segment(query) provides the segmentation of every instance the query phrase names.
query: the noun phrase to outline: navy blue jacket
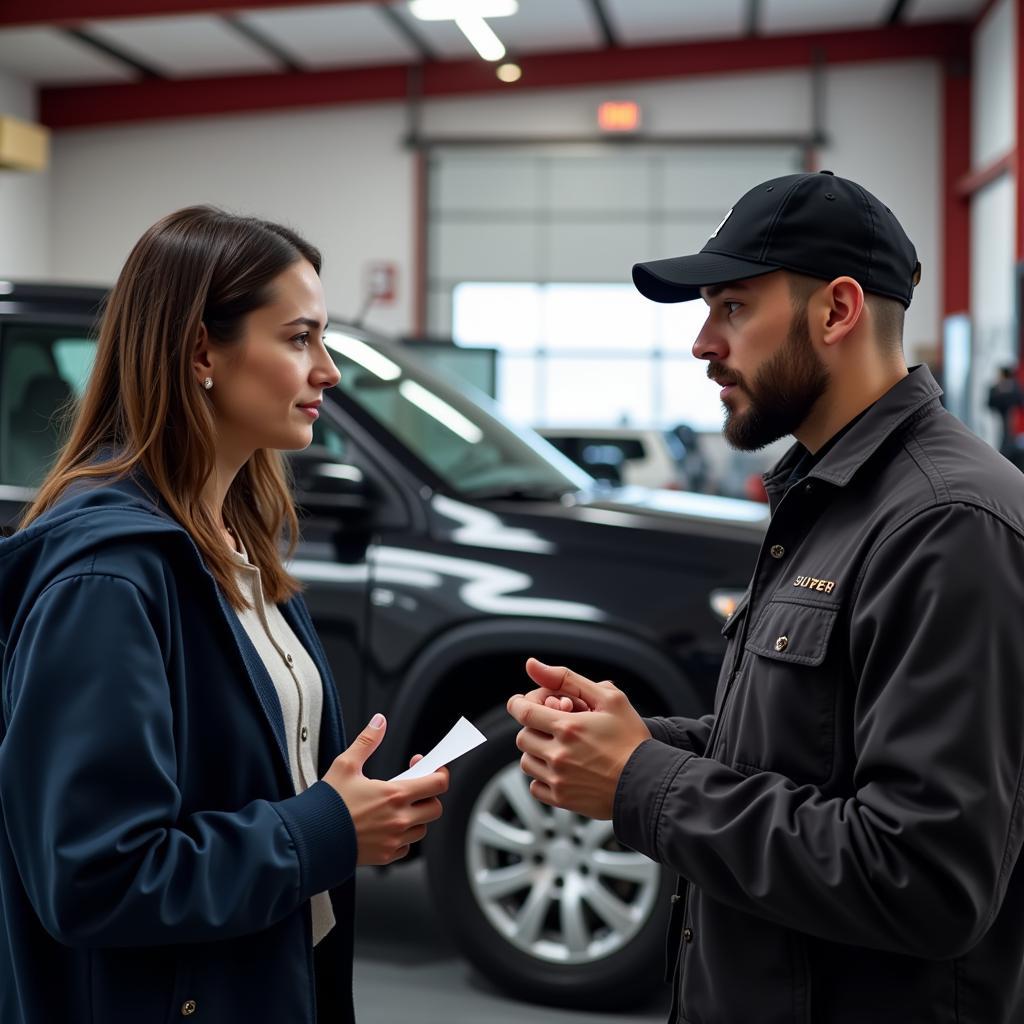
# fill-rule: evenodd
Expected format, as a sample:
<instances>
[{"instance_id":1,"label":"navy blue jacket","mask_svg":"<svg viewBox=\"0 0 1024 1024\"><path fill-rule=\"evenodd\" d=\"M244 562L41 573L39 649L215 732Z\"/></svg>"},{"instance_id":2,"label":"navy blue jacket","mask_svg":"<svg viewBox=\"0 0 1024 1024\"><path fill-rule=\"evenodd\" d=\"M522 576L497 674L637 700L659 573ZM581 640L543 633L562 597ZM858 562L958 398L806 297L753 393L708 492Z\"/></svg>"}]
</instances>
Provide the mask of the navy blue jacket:
<instances>
[{"instance_id":1,"label":"navy blue jacket","mask_svg":"<svg viewBox=\"0 0 1024 1024\"><path fill-rule=\"evenodd\" d=\"M343 800L323 781L295 796L287 761L283 719L271 678L186 531L135 483L123 480L69 496L30 526L0 544L0 648L2 652L2 718L0 722L0 1020L3 1024L154 1023L188 1018L216 1022L315 1021L344 1022L353 1020L351 979L353 878L357 855L355 830ZM285 617L316 663L326 686L319 753L321 774L345 745L337 693L304 604L298 597L281 606ZM338 925L312 950L309 898L330 889Z\"/></svg>"}]
</instances>

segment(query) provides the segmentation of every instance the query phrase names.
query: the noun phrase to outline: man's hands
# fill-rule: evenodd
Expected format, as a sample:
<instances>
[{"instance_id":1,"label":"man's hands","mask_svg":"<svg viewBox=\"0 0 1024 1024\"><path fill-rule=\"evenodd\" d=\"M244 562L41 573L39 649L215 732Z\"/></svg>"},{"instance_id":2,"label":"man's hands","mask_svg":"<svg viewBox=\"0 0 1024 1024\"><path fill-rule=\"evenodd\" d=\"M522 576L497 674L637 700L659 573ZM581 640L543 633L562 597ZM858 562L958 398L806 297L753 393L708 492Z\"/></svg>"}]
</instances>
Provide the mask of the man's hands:
<instances>
[{"instance_id":1,"label":"man's hands","mask_svg":"<svg viewBox=\"0 0 1024 1024\"><path fill-rule=\"evenodd\" d=\"M383 739L386 723L383 715L376 715L345 751L335 759L323 780L333 787L344 800L356 829L359 865L384 865L405 857L411 845L425 837L427 824L438 819L442 812L439 796L448 790L449 774L445 767L425 777L397 782L372 780L364 776L362 768ZM421 754L412 758L410 765L421 759Z\"/></svg>"},{"instance_id":2,"label":"man's hands","mask_svg":"<svg viewBox=\"0 0 1024 1024\"><path fill-rule=\"evenodd\" d=\"M609 681L596 683L564 667L552 667L530 658L525 668L538 689L525 696L516 694L508 701L508 711L523 727L515 741L522 752L521 769L534 780L530 786L531 793L540 801L598 819L611 819L616 786L624 766L637 746L650 737L650 732L624 694Z\"/></svg>"}]
</instances>

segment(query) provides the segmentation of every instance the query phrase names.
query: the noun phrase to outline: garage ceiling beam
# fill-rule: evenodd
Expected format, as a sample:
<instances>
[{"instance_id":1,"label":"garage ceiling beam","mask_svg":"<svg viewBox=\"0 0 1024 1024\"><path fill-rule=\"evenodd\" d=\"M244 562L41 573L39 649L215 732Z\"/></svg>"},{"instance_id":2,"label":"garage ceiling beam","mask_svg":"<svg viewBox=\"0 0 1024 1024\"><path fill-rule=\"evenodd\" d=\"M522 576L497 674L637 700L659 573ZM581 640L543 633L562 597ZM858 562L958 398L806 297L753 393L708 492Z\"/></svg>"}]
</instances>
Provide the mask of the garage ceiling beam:
<instances>
[{"instance_id":1,"label":"garage ceiling beam","mask_svg":"<svg viewBox=\"0 0 1024 1024\"><path fill-rule=\"evenodd\" d=\"M418 54L421 60L426 61L436 59L436 55L421 34L405 19L401 13L390 6L379 5L379 13L398 34L409 43Z\"/></svg>"},{"instance_id":2,"label":"garage ceiling beam","mask_svg":"<svg viewBox=\"0 0 1024 1024\"><path fill-rule=\"evenodd\" d=\"M139 0L32 0L32 2L0 4L0 27L25 26L59 26L76 25L88 21L132 17L195 14L221 15L248 10L324 4L357 3L386 3L390 0L147 0L142 11Z\"/></svg>"},{"instance_id":3,"label":"garage ceiling beam","mask_svg":"<svg viewBox=\"0 0 1024 1024\"><path fill-rule=\"evenodd\" d=\"M165 77L153 67L141 61L133 55L105 40L100 39L80 28L67 27L60 30L66 36L73 39L77 42L114 59L124 65L139 73L142 77L152 79Z\"/></svg>"},{"instance_id":4,"label":"garage ceiling beam","mask_svg":"<svg viewBox=\"0 0 1024 1024\"><path fill-rule=\"evenodd\" d=\"M590 7L605 47L612 48L619 46L620 44L602 0L590 0Z\"/></svg>"},{"instance_id":5,"label":"garage ceiling beam","mask_svg":"<svg viewBox=\"0 0 1024 1024\"><path fill-rule=\"evenodd\" d=\"M259 29L235 16L223 15L221 19L225 25L276 61L283 70L298 72L303 69L289 53Z\"/></svg>"},{"instance_id":6,"label":"garage ceiling beam","mask_svg":"<svg viewBox=\"0 0 1024 1024\"><path fill-rule=\"evenodd\" d=\"M744 22L745 34L752 37L757 36L760 31L760 0L746 0Z\"/></svg>"},{"instance_id":7,"label":"garage ceiling beam","mask_svg":"<svg viewBox=\"0 0 1024 1024\"><path fill-rule=\"evenodd\" d=\"M904 10L907 4L907 0L894 0L891 7L885 23L889 25L895 25L901 23L903 16Z\"/></svg>"},{"instance_id":8,"label":"garage ceiling beam","mask_svg":"<svg viewBox=\"0 0 1024 1024\"><path fill-rule=\"evenodd\" d=\"M970 36L959 22L822 34L740 39L660 46L525 55L519 60L524 76L513 87L498 81L490 65L478 60L431 62L423 65L421 97L514 92L526 88L557 88L612 82L809 67L819 58L829 66L855 62L960 56L966 54ZM40 121L54 129L91 125L375 101L401 101L407 97L407 69L405 64L326 71L149 81L126 84L43 88L40 92Z\"/></svg>"}]
</instances>

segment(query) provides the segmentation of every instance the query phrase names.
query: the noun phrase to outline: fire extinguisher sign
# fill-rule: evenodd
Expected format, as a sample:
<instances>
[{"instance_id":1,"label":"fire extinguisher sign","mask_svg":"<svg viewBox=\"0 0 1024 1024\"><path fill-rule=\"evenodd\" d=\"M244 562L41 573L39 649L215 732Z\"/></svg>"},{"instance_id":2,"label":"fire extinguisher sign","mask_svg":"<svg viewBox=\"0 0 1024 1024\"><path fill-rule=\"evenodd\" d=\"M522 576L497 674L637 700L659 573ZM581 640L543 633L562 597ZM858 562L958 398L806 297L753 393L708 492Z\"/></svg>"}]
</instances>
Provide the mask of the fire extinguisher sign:
<instances>
[{"instance_id":1,"label":"fire extinguisher sign","mask_svg":"<svg viewBox=\"0 0 1024 1024\"><path fill-rule=\"evenodd\" d=\"M395 300L396 294L397 267L394 262L384 261L375 261L367 265L367 294L373 298L375 303L391 303Z\"/></svg>"}]
</instances>

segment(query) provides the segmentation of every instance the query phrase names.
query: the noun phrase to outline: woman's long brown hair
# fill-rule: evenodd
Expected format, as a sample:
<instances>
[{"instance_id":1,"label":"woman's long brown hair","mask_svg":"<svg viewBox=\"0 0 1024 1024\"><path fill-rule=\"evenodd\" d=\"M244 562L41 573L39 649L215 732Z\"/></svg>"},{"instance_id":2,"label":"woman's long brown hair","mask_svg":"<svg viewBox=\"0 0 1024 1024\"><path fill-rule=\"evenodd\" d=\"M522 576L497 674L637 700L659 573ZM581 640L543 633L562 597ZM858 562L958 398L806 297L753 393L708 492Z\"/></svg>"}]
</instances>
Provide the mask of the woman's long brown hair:
<instances>
[{"instance_id":1,"label":"woman's long brown hair","mask_svg":"<svg viewBox=\"0 0 1024 1024\"><path fill-rule=\"evenodd\" d=\"M208 398L194 377L193 358L201 324L217 344L232 345L242 336L245 316L270 301L270 282L298 259L308 260L319 275L321 262L319 251L286 227L255 218L235 216L209 206L194 206L172 213L152 226L134 246L104 307L93 370L74 417L70 436L23 519L22 528L51 508L74 481L120 478L140 469L193 540L231 605L240 609L246 604L236 579L236 566L224 542L220 526L200 497L214 466L214 421ZM287 537L289 557L298 539L298 525L283 459L276 450L258 449L241 469L227 492L222 513L261 572L265 598L278 603L298 592L299 584L285 570L278 545Z\"/></svg>"}]
</instances>

